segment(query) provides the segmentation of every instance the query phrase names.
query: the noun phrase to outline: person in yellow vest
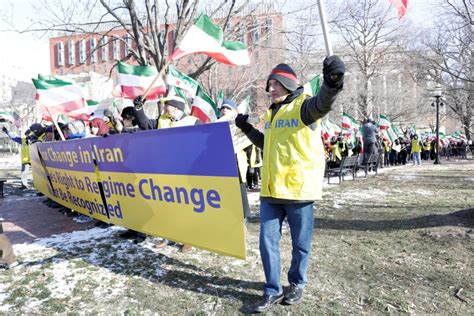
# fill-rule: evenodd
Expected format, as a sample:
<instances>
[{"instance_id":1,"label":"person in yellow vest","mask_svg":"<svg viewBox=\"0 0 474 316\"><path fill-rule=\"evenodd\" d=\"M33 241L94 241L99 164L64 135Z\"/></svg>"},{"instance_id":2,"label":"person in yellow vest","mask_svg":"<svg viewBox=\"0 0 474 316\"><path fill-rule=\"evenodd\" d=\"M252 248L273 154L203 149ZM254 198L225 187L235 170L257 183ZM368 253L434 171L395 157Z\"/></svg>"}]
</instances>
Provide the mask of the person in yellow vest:
<instances>
[{"instance_id":1,"label":"person in yellow vest","mask_svg":"<svg viewBox=\"0 0 474 316\"><path fill-rule=\"evenodd\" d=\"M424 160L428 160L430 159L431 143L428 138L426 138L423 143L423 154Z\"/></svg>"},{"instance_id":2,"label":"person in yellow vest","mask_svg":"<svg viewBox=\"0 0 474 316\"><path fill-rule=\"evenodd\" d=\"M263 133L256 129L247 121L248 115L237 115L236 124L256 146L263 150L263 163L261 172L260 235L259 247L265 275L264 293L259 301L246 307L246 312L253 313L265 312L275 305L281 302L288 305L296 304L301 300L307 280L306 273L309 261L314 223L314 215L313 202L322 197L322 187L325 165L324 147L322 142L320 120L331 110L337 95L342 90L345 65L338 56L329 56L323 62L323 83L318 94L312 97L306 94L303 87L298 87L297 76L288 64L279 64L271 72L267 79L266 90L269 94L272 103L264 115L264 129ZM282 224L287 217L290 228L292 241L292 259L288 274L289 287L283 290L280 279L281 267L279 243L282 235Z\"/></svg>"},{"instance_id":3,"label":"person in yellow vest","mask_svg":"<svg viewBox=\"0 0 474 316\"><path fill-rule=\"evenodd\" d=\"M331 139L330 144L330 157L329 166L330 168L334 168L340 165L342 158L343 158L342 153L343 148L341 148L339 140L339 138L335 136L334 135Z\"/></svg>"},{"instance_id":4,"label":"person in yellow vest","mask_svg":"<svg viewBox=\"0 0 474 316\"><path fill-rule=\"evenodd\" d=\"M11 140L21 145L21 182L22 184L21 189L28 189L28 176L30 165L31 165L29 153L29 146L28 141L26 136L21 137L11 132L9 132L7 128L3 125L2 129L4 133L6 133Z\"/></svg>"},{"instance_id":5,"label":"person in yellow vest","mask_svg":"<svg viewBox=\"0 0 474 316\"><path fill-rule=\"evenodd\" d=\"M144 112L143 107L145 101L140 95L133 101L136 111L136 120L137 124L142 130L167 128L183 126L188 126L201 124L201 122L198 118L189 115L185 112L186 106L185 100L178 96L171 96L157 102L164 102L164 113L159 115L159 119L149 119ZM162 248L175 243L168 240L163 240L159 245L158 243L157 248ZM185 244L181 246L181 252L188 252L192 250L191 246Z\"/></svg>"},{"instance_id":6,"label":"person in yellow vest","mask_svg":"<svg viewBox=\"0 0 474 316\"><path fill-rule=\"evenodd\" d=\"M413 165L421 165L421 151L422 145L420 141L419 140L417 135L414 135L412 140L411 143L411 153L412 155Z\"/></svg>"}]
</instances>

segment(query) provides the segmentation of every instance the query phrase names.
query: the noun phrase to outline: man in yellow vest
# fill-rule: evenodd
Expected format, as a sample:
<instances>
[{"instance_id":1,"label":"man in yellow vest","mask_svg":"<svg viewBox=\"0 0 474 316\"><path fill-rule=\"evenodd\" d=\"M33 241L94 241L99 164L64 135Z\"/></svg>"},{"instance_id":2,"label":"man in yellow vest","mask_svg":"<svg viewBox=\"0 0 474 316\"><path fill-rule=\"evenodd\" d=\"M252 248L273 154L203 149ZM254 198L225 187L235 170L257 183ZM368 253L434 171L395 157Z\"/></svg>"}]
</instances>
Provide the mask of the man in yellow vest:
<instances>
[{"instance_id":1,"label":"man in yellow vest","mask_svg":"<svg viewBox=\"0 0 474 316\"><path fill-rule=\"evenodd\" d=\"M427 136L424 141L423 144L423 155L425 160L429 160L430 159L431 143Z\"/></svg>"},{"instance_id":2,"label":"man in yellow vest","mask_svg":"<svg viewBox=\"0 0 474 316\"><path fill-rule=\"evenodd\" d=\"M2 129L4 133L6 133L11 140L21 145L21 182L22 184L21 189L24 189L28 188L28 174L30 165L31 165L29 153L29 145L26 137L21 137L11 132L10 133L4 125Z\"/></svg>"},{"instance_id":3,"label":"man in yellow vest","mask_svg":"<svg viewBox=\"0 0 474 316\"><path fill-rule=\"evenodd\" d=\"M267 80L266 91L269 92L272 103L264 115L264 133L260 132L247 122L248 115L239 115L236 119L236 124L254 144L263 150L263 162L261 174L260 239L260 252L266 280L264 287L264 295L258 302L249 306L247 311L253 313L264 312L280 302L290 305L298 303L302 298L307 279L306 273L310 254L314 222L313 205L314 201L321 198L325 163L324 149L322 141L320 120L331 110L337 95L342 90L345 65L337 55L325 58L323 66L324 81L318 95L311 97L304 93L303 87L298 87L297 77L292 68L286 64L279 64L272 71ZM280 280L280 272L281 268L279 243L281 238L282 224L285 218L288 219L292 240L292 259L288 274L289 286L284 292Z\"/></svg>"},{"instance_id":4,"label":"man in yellow vest","mask_svg":"<svg viewBox=\"0 0 474 316\"><path fill-rule=\"evenodd\" d=\"M421 165L421 151L422 145L420 141L419 140L417 135L414 135L412 140L411 143L411 153L412 155L413 165Z\"/></svg>"}]
</instances>

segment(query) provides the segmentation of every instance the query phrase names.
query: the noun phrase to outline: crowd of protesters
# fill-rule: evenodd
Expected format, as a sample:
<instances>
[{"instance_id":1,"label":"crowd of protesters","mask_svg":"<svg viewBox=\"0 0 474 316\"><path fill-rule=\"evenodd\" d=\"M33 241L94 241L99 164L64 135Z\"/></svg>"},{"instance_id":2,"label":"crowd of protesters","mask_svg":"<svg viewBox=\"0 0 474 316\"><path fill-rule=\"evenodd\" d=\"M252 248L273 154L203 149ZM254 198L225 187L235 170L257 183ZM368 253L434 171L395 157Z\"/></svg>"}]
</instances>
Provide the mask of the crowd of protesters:
<instances>
[{"instance_id":1,"label":"crowd of protesters","mask_svg":"<svg viewBox=\"0 0 474 316\"><path fill-rule=\"evenodd\" d=\"M467 159L467 155L471 150L468 140L463 140L451 139L448 141L440 141L439 148L436 144L436 138L432 137L426 137L422 138L417 134L407 130L402 137L398 137L392 141L385 137L376 129L373 121L368 119L363 126L365 134L362 139L358 137L354 143L351 135L346 135L342 133L325 141L325 148L327 164L330 169L339 166L344 157L359 155L359 164L363 165L367 160L370 155L375 153L379 155L378 166L381 168L400 165L405 165L410 162L414 165L421 165L423 161L435 160L437 155L437 150L439 150L439 156L448 160L452 158Z\"/></svg>"}]
</instances>

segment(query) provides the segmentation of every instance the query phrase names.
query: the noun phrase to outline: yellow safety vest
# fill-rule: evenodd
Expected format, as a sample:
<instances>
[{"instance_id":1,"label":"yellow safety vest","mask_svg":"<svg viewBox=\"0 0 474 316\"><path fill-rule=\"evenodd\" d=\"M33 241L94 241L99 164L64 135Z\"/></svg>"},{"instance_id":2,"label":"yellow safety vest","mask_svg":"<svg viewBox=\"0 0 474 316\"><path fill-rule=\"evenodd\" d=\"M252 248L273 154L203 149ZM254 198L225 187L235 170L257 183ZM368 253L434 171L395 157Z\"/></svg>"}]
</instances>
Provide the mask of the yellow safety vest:
<instances>
[{"instance_id":1,"label":"yellow safety vest","mask_svg":"<svg viewBox=\"0 0 474 316\"><path fill-rule=\"evenodd\" d=\"M29 146L26 140L27 139L23 137L22 139L21 137L21 163L24 164L29 164L30 162L29 150Z\"/></svg>"},{"instance_id":2,"label":"yellow safety vest","mask_svg":"<svg viewBox=\"0 0 474 316\"><path fill-rule=\"evenodd\" d=\"M430 151L431 147L431 143L429 142L424 142L423 145L423 150L426 151Z\"/></svg>"},{"instance_id":3,"label":"yellow safety vest","mask_svg":"<svg viewBox=\"0 0 474 316\"><path fill-rule=\"evenodd\" d=\"M320 119L316 122L317 128L313 130L302 122L300 115L301 107L307 95L303 93L290 103L282 106L271 121L272 109L267 110L264 116L264 154L261 178L262 178L261 197L269 197L294 200L311 200L320 199L322 195L322 187L325 165L324 149L321 137Z\"/></svg>"},{"instance_id":4,"label":"yellow safety vest","mask_svg":"<svg viewBox=\"0 0 474 316\"><path fill-rule=\"evenodd\" d=\"M342 160L342 156L343 148L340 148L339 145L339 141L338 141L333 145L331 144L332 157L332 161Z\"/></svg>"},{"instance_id":5,"label":"yellow safety vest","mask_svg":"<svg viewBox=\"0 0 474 316\"><path fill-rule=\"evenodd\" d=\"M411 143L411 151L412 153L417 152L421 152L421 146L419 140L417 140L413 139Z\"/></svg>"},{"instance_id":6,"label":"yellow safety vest","mask_svg":"<svg viewBox=\"0 0 474 316\"><path fill-rule=\"evenodd\" d=\"M181 119L177 121L172 121L169 116L165 115L161 115L159 119L158 120L158 124L157 129L174 127L195 125L196 121L198 120L196 117L192 116L186 116Z\"/></svg>"}]
</instances>

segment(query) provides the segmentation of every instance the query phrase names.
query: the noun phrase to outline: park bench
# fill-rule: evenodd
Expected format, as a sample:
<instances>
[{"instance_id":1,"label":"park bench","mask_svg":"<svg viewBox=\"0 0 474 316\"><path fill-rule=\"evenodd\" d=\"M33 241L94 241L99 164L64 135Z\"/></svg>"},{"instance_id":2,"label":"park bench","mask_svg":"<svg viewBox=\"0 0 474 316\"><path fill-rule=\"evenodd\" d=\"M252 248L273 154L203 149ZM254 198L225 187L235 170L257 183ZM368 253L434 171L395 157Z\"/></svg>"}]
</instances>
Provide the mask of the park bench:
<instances>
[{"instance_id":1,"label":"park bench","mask_svg":"<svg viewBox=\"0 0 474 316\"><path fill-rule=\"evenodd\" d=\"M365 179L367 176L369 171L374 171L377 176L378 171L379 153L374 153L370 155L366 163L362 162L357 168L357 170L363 170L365 174Z\"/></svg>"},{"instance_id":2,"label":"park bench","mask_svg":"<svg viewBox=\"0 0 474 316\"><path fill-rule=\"evenodd\" d=\"M355 180L355 176L358 159L358 156L352 156L350 157L344 157L341 162L339 167L333 168L327 168L326 170L326 174L328 178L328 185L330 182L330 177L333 176L338 176L339 178L339 185L343 180L345 175L351 173L353 177L353 180Z\"/></svg>"}]
</instances>

